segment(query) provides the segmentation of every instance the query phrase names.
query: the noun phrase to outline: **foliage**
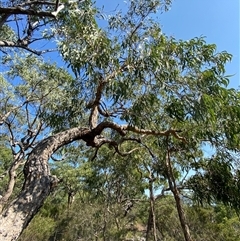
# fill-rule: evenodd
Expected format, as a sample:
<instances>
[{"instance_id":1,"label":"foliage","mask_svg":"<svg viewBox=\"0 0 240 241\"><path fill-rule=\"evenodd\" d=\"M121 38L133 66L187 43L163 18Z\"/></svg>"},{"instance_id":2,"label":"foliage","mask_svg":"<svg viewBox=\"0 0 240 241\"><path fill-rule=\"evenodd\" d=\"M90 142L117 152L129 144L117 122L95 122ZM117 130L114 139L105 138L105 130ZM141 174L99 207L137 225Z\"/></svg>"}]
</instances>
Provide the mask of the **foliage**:
<instances>
[{"instance_id":1,"label":"foliage","mask_svg":"<svg viewBox=\"0 0 240 241\"><path fill-rule=\"evenodd\" d=\"M239 188L239 170L234 169L234 159L231 158L233 157L224 153L217 153L217 155L210 158L206 160L204 169L202 173L198 173L190 178L189 183L195 194L195 198L202 203L205 202L212 203L216 201L222 201L225 205L229 205L239 211L239 195L240 197Z\"/></svg>"},{"instance_id":2,"label":"foliage","mask_svg":"<svg viewBox=\"0 0 240 241\"><path fill-rule=\"evenodd\" d=\"M93 200L89 203L87 195L84 199L79 196L76 200L74 204L69 210L57 200L57 196L50 198L46 203L42 211L35 218L29 227L21 237L20 241L25 241L30 240L34 241L49 240L74 240L78 239L87 240L92 240L94 236L101 240L111 240L115 239L120 240L126 240L132 238L143 238L146 230L148 203L142 202L135 205L128 215L124 217L122 208L117 204L106 207L105 204L98 199ZM213 207L209 206L201 207L195 206L186 201L184 208L187 215L194 240L198 241L202 240L211 241L217 240L224 241L239 241L239 227L240 223L239 219L234 211L222 205L218 204ZM175 206L175 202L170 195L158 200L156 204L157 226L160 237L164 240L183 240L183 238L177 212ZM55 205L55 212L50 210Z\"/></svg>"}]
</instances>

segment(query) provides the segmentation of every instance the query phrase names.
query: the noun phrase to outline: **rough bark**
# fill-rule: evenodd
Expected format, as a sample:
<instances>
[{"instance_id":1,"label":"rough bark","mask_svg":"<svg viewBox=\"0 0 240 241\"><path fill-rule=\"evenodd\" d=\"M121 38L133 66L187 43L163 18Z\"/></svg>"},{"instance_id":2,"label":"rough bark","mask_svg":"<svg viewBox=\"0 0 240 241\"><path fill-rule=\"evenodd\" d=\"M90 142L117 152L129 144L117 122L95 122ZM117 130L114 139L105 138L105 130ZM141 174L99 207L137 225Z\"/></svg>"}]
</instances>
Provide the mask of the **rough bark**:
<instances>
[{"instance_id":1,"label":"rough bark","mask_svg":"<svg viewBox=\"0 0 240 241\"><path fill-rule=\"evenodd\" d=\"M75 140L88 137L89 129L85 128L74 128L70 130L65 131L45 139L37 145L29 156L24 168L25 182L21 193L2 213L0 219L0 240L8 241L12 241L17 239L21 233L26 227L42 205L58 181L56 177L51 176L48 164L48 160L54 152L62 146L67 144Z\"/></svg>"}]
</instances>

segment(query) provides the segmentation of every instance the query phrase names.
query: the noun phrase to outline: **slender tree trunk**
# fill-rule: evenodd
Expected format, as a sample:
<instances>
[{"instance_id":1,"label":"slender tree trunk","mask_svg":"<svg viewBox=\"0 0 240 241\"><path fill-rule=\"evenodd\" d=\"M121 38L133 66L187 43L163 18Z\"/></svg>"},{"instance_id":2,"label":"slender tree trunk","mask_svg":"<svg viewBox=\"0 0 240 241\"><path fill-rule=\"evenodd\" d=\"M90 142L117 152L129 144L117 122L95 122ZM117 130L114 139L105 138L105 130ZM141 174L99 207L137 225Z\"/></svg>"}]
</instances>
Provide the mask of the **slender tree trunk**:
<instances>
[{"instance_id":1,"label":"slender tree trunk","mask_svg":"<svg viewBox=\"0 0 240 241\"><path fill-rule=\"evenodd\" d=\"M150 201L149 217L148 220L146 236L146 241L148 241L150 238L150 232L152 228L153 232L154 241L157 241L156 221L155 210L155 199L153 189L153 179L151 176L149 182Z\"/></svg>"},{"instance_id":2,"label":"slender tree trunk","mask_svg":"<svg viewBox=\"0 0 240 241\"><path fill-rule=\"evenodd\" d=\"M173 192L175 200L178 213L181 224L182 229L184 234L185 240L186 241L193 241L191 237L189 227L187 223L186 217L184 211L184 210L181 203L180 196L178 190L176 190Z\"/></svg>"},{"instance_id":3,"label":"slender tree trunk","mask_svg":"<svg viewBox=\"0 0 240 241\"><path fill-rule=\"evenodd\" d=\"M68 208L69 210L72 205L74 201L75 197L75 192L70 190L68 193Z\"/></svg>"},{"instance_id":4,"label":"slender tree trunk","mask_svg":"<svg viewBox=\"0 0 240 241\"><path fill-rule=\"evenodd\" d=\"M152 226L152 215L151 208L149 208L149 213L147 226L146 235L146 241L149 241L150 237L150 233Z\"/></svg>"},{"instance_id":5,"label":"slender tree trunk","mask_svg":"<svg viewBox=\"0 0 240 241\"><path fill-rule=\"evenodd\" d=\"M87 139L90 132L88 128L74 128L69 130L68 130L47 138L40 142L33 150L29 156L24 168L25 182L22 190L18 197L3 211L0 217L0 240L9 241L13 241L17 239L21 233L27 226L31 220L41 207L53 188L57 185L57 178L50 175L48 160L54 152L62 146L72 142L73 141L79 139Z\"/></svg>"},{"instance_id":6,"label":"slender tree trunk","mask_svg":"<svg viewBox=\"0 0 240 241\"><path fill-rule=\"evenodd\" d=\"M181 203L180 194L177 187L171 164L170 157L170 150L167 151L166 162L167 170L167 174L169 185L170 188L174 196L179 217L179 218L184 235L185 239L185 241L193 241L191 237L189 227L187 223L186 217Z\"/></svg>"},{"instance_id":7,"label":"slender tree trunk","mask_svg":"<svg viewBox=\"0 0 240 241\"><path fill-rule=\"evenodd\" d=\"M17 176L16 171L17 169L21 163L22 158L22 154L20 151L18 154L14 156L14 160L8 172L9 176L9 180L8 182L7 189L3 196L0 200L0 214L3 208L6 204L13 192L14 186L15 186L16 174Z\"/></svg>"}]
</instances>

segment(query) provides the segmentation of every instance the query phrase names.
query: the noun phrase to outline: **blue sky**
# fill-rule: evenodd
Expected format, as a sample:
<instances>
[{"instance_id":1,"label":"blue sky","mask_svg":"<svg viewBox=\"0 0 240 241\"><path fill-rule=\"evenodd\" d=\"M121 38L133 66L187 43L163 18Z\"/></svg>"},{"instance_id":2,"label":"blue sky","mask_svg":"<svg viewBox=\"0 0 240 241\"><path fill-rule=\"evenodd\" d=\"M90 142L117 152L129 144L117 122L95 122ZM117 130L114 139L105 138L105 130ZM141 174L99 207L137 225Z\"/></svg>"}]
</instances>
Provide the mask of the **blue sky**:
<instances>
[{"instance_id":1,"label":"blue sky","mask_svg":"<svg viewBox=\"0 0 240 241\"><path fill-rule=\"evenodd\" d=\"M235 74L231 79L229 87L237 88L240 84L239 75L240 63L239 59L240 49L240 37L239 30L240 22L239 17L240 7L239 0L174 0L170 10L164 13L158 13L156 17L159 21L162 27L163 32L178 39L187 40L196 37L205 36L208 43L213 43L217 45L217 51L227 51L233 55L233 59L226 67L227 74ZM97 5L99 6L104 5L104 9L107 14L113 14L114 9L118 9L126 8L126 5L123 0L97 0Z\"/></svg>"}]
</instances>

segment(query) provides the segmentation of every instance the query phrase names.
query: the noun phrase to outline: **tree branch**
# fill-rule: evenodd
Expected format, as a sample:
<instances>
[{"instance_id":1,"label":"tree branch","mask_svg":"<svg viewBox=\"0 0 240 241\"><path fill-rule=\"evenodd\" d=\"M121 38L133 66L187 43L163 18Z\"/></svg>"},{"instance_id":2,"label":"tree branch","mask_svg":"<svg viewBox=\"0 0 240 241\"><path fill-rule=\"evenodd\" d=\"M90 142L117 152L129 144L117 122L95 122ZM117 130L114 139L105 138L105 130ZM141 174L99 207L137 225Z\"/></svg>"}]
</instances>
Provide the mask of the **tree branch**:
<instances>
[{"instance_id":1,"label":"tree branch","mask_svg":"<svg viewBox=\"0 0 240 241\"><path fill-rule=\"evenodd\" d=\"M0 21L0 30L4 24L11 15L12 14L2 14Z\"/></svg>"},{"instance_id":2,"label":"tree branch","mask_svg":"<svg viewBox=\"0 0 240 241\"><path fill-rule=\"evenodd\" d=\"M90 102L87 106L87 108L91 109L91 113L89 119L89 124L91 129L95 128L97 125L98 121L98 117L99 113L103 115L104 116L106 116L107 112L103 112L100 107L100 102L104 88L105 88L106 84L114 78L120 73L125 70L126 66L125 62L123 65L111 74L109 75L104 79L102 75L100 73L99 78L99 83L96 91L95 98L95 99Z\"/></svg>"},{"instance_id":3,"label":"tree branch","mask_svg":"<svg viewBox=\"0 0 240 241\"><path fill-rule=\"evenodd\" d=\"M101 98L103 90L107 82L105 79L104 81L102 76L100 76L99 83L99 84L96 91L95 98L91 103L89 103L87 107L90 108L91 108L91 113L89 119L89 124L91 129L95 128L97 125L99 110L98 112L98 107L100 103Z\"/></svg>"},{"instance_id":4,"label":"tree branch","mask_svg":"<svg viewBox=\"0 0 240 241\"><path fill-rule=\"evenodd\" d=\"M59 5L56 11L50 12L42 11L38 11L31 9L25 9L22 7L21 6L11 7L6 8L0 7L0 14L10 15L14 14L25 15L31 15L39 17L47 17L56 18L57 14L64 8L64 5Z\"/></svg>"},{"instance_id":5,"label":"tree branch","mask_svg":"<svg viewBox=\"0 0 240 241\"><path fill-rule=\"evenodd\" d=\"M55 51L57 50L55 49L44 50L40 51L34 50L25 45L23 44L25 43L17 43L10 41L0 40L0 47L12 47L21 48L26 50L30 52L39 56L42 54Z\"/></svg>"}]
</instances>

